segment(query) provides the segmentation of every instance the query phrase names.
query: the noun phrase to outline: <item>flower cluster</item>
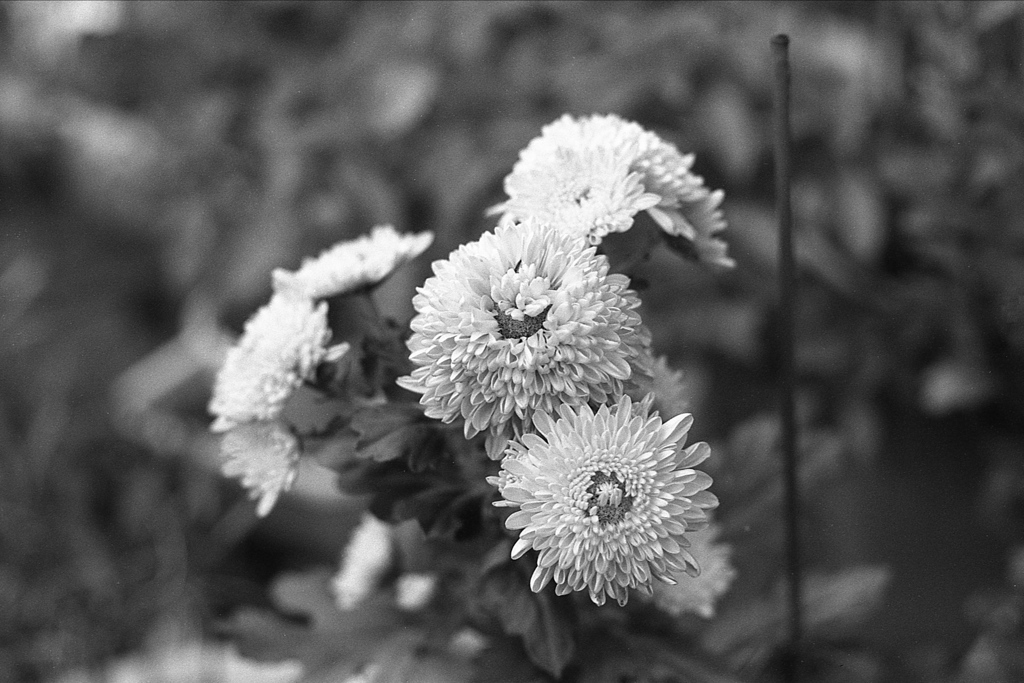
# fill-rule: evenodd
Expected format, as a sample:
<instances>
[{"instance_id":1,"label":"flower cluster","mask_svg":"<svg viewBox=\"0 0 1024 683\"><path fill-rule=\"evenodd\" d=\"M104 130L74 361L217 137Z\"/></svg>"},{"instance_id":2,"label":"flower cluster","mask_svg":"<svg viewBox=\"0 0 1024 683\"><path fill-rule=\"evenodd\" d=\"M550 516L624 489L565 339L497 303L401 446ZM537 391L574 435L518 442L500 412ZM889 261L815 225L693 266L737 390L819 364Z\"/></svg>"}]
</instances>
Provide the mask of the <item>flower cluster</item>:
<instances>
[{"instance_id":1,"label":"flower cluster","mask_svg":"<svg viewBox=\"0 0 1024 683\"><path fill-rule=\"evenodd\" d=\"M434 274L417 292L409 348L415 369L398 384L418 394L426 415L447 422L462 420L467 438L484 431L487 454L502 461L499 473L489 479L502 496L494 505L516 508L505 525L519 534L512 559L537 551L532 590L539 591L552 580L557 594L586 590L597 605L610 597L625 605L630 588L650 593L654 578L672 584L677 573L699 574L699 566L689 553L686 533L706 526L705 511L718 505L707 475L692 468L710 453L705 443L682 448L691 417L679 414L665 421L653 406L669 409L680 405L679 377L652 356L650 334L639 317L639 299L625 276L611 273L609 262L597 249L605 235L630 229L637 214L644 211L672 238L686 241L683 252L709 264L732 265L717 234L724 228L720 192L710 192L690 170L694 160L654 134L615 116L564 117L549 125L524 150L504 186L510 198L492 211L503 213L497 228L432 265Z\"/></svg>"},{"instance_id":2,"label":"flower cluster","mask_svg":"<svg viewBox=\"0 0 1024 683\"><path fill-rule=\"evenodd\" d=\"M504 184L509 198L494 209L502 214L495 228L432 264L433 273L416 292L409 336L364 341L346 368L378 378L373 407L351 405L337 412L354 438L354 458L367 464L358 491L388 490L369 507L385 522L367 515L351 541L333 585L339 607L350 609L374 590L391 563L392 523L420 513L429 518L460 484L450 480L429 491L442 472L496 487L494 506L508 508L505 529L518 536L509 559L535 562L530 588L537 593L553 582L556 595L584 591L598 606L610 599L624 605L633 589L652 596L670 612L691 609L706 614L731 578L727 555L687 550L717 504L709 476L696 468L711 452L706 443L684 445L693 417L683 412L689 395L680 375L653 354L651 334L640 315L641 301L626 275L614 272L601 241L610 233L629 230L644 211L676 250L705 263L732 266L722 239L721 192L711 192L691 170L694 159L658 136L616 116L564 117L549 125L524 150ZM302 438L285 423L285 404L298 386L319 381L318 366L348 353L349 345L329 346L328 308L337 297L364 293L431 244L432 234L404 235L381 225L364 237L336 245L293 271L274 270L272 300L253 316L218 376L210 406L216 431L223 431L224 469L260 498L258 512L265 515L294 480ZM413 574L395 586L411 610L429 600L435 579ZM443 451L440 427L423 416L462 428L471 462ZM655 592L654 583L687 584L693 594ZM702 554L714 571L705 583L696 583ZM423 411L387 405L404 397ZM409 481L433 466L430 481ZM382 385L395 380L408 394ZM329 399L343 399L320 386ZM425 531L433 522L418 518Z\"/></svg>"},{"instance_id":3,"label":"flower cluster","mask_svg":"<svg viewBox=\"0 0 1024 683\"><path fill-rule=\"evenodd\" d=\"M269 513L282 491L287 491L296 478L299 455L298 442L279 419L289 398L298 387L312 379L320 363L339 361L351 348L346 342L329 347L332 334L327 322L328 304L320 298L339 295L379 283L400 265L425 250L434 238L430 232L403 237L390 226L377 226L369 236L339 243L316 259L307 261L297 272L274 270L274 295L247 322L240 340L229 350L215 381L209 410L215 417L210 430L225 433L221 445L224 475L241 477L243 485L259 500L257 512L261 517Z\"/></svg>"}]
</instances>

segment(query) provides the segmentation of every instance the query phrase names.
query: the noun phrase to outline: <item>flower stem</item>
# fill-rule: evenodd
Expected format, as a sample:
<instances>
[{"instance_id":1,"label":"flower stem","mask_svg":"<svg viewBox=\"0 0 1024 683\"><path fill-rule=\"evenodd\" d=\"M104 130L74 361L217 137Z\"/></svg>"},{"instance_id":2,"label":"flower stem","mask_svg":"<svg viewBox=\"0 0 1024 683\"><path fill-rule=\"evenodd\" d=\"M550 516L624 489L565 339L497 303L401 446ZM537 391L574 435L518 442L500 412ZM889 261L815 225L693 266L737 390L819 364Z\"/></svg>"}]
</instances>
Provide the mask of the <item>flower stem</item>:
<instances>
[{"instance_id":1,"label":"flower stem","mask_svg":"<svg viewBox=\"0 0 1024 683\"><path fill-rule=\"evenodd\" d=\"M788 601L788 649L784 663L786 681L798 682L801 641L801 569L800 564L797 441L797 428L795 416L794 317L796 286L792 233L791 188L790 70L788 51L789 41L788 35L780 34L770 39L774 65L774 120L775 188L779 237L779 294L780 408L782 447L785 477L785 515L787 539Z\"/></svg>"}]
</instances>

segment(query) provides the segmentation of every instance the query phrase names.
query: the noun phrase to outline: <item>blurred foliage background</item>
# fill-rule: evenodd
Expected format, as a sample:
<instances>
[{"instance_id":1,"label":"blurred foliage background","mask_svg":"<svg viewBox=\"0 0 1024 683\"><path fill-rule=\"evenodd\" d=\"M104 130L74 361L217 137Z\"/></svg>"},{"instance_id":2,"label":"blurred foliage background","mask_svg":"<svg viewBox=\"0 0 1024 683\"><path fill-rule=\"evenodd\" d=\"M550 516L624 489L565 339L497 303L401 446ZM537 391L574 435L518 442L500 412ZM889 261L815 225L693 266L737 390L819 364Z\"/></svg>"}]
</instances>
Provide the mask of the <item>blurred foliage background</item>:
<instances>
[{"instance_id":1,"label":"blurred foliage background","mask_svg":"<svg viewBox=\"0 0 1024 683\"><path fill-rule=\"evenodd\" d=\"M482 212L501 198L501 181L526 143L559 114L618 113L697 154L696 171L725 191L734 272L707 272L664 254L643 265L638 276L657 347L689 378L696 434L733 459L764 436L776 378L769 37L783 30L792 38L796 172L794 194L800 279L798 359L801 419L807 434L827 436L826 493L806 502L809 564L837 567L866 561L890 566L891 582L877 612L844 637L876 653L839 680L1015 680L1024 667L1024 330L1024 6L1015 2L203 2L114 2L8 2L0 7L0 675L11 681L44 680L182 636L211 635L211 623L234 603L260 599L259 584L278 569L314 558L335 560L353 515L314 475L259 526L235 485L221 481L204 411L211 379L229 337L269 294L269 271L384 222L438 234L427 260L403 270L380 290L380 306L401 321L411 316L411 290L427 274L427 263L492 226ZM740 569L768 549L736 537ZM743 486L723 480L723 511Z\"/></svg>"}]
</instances>

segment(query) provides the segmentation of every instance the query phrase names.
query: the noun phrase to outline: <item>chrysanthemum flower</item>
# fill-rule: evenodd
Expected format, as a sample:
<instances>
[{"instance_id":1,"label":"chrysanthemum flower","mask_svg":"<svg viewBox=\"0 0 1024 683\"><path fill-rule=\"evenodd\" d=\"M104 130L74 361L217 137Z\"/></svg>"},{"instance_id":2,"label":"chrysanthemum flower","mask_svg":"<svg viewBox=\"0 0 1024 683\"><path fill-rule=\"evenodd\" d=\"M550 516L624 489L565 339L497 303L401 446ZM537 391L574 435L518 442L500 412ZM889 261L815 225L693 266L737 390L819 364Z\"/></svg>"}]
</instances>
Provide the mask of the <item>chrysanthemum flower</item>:
<instances>
[{"instance_id":1,"label":"chrysanthemum flower","mask_svg":"<svg viewBox=\"0 0 1024 683\"><path fill-rule=\"evenodd\" d=\"M659 201L659 196L645 191L639 175L628 168L636 150L626 149L592 148L583 149L559 148L552 152L552 163L523 168L508 177L505 188L510 197L504 208L510 216L531 216L578 234L585 235L595 245L609 232L622 232L630 228L637 213L655 206Z\"/></svg>"},{"instance_id":2,"label":"chrysanthemum flower","mask_svg":"<svg viewBox=\"0 0 1024 683\"><path fill-rule=\"evenodd\" d=\"M349 610L355 607L370 595L377 587L384 574L390 569L394 553L392 526L365 512L345 548L338 572L332 580L332 588L338 608L342 610Z\"/></svg>"},{"instance_id":3,"label":"chrysanthemum flower","mask_svg":"<svg viewBox=\"0 0 1024 683\"><path fill-rule=\"evenodd\" d=\"M650 335L636 310L641 303L624 275L610 274L607 260L577 236L559 232L539 221L529 220L521 224L501 226L453 252L448 259L433 263L434 277L428 278L413 300L417 313L411 323L413 333L408 343L415 371L398 381L401 386L419 393L427 416L447 422L463 417L466 437L488 430L488 453L499 458L508 439L528 429L535 413L553 413L561 405L602 404L617 396L638 377L648 373Z\"/></svg>"},{"instance_id":4,"label":"chrysanthemum flower","mask_svg":"<svg viewBox=\"0 0 1024 683\"><path fill-rule=\"evenodd\" d=\"M586 235L592 243L599 243L607 232L628 230L636 213L646 211L665 232L686 241L675 245L696 260L732 267L733 262L726 254L726 244L716 236L727 226L720 208L724 193L706 189L702 178L690 172L695 156L681 154L675 146L637 124L613 115L595 115L578 119L565 115L542 129L542 134L527 145L504 184L509 199L492 210L506 214L505 220L520 219L533 215Z\"/></svg>"},{"instance_id":5,"label":"chrysanthemum flower","mask_svg":"<svg viewBox=\"0 0 1024 683\"><path fill-rule=\"evenodd\" d=\"M323 298L338 295L381 282L400 266L419 255L429 247L433 240L433 233L400 234L390 225L381 225L373 228L370 234L351 240L343 241L324 251L316 258L306 259L298 270L294 272L276 268L272 273L275 291L291 290L313 299Z\"/></svg>"},{"instance_id":6,"label":"chrysanthemum flower","mask_svg":"<svg viewBox=\"0 0 1024 683\"><path fill-rule=\"evenodd\" d=\"M668 363L667 357L660 356L652 362L651 379L642 383L641 392L653 394L653 407L663 415L675 415L685 412L690 409L690 390L684 379L683 371L672 368Z\"/></svg>"},{"instance_id":7,"label":"chrysanthemum flower","mask_svg":"<svg viewBox=\"0 0 1024 683\"><path fill-rule=\"evenodd\" d=\"M727 544L715 543L719 528L712 524L705 529L688 534L691 544L689 551L700 566L700 574L696 576L677 576L677 583L673 585L658 583L654 585L653 601L659 608L675 616L688 612L695 613L708 619L715 616L715 603L729 588L736 575L736 571L731 562L731 547Z\"/></svg>"},{"instance_id":8,"label":"chrysanthemum flower","mask_svg":"<svg viewBox=\"0 0 1024 683\"><path fill-rule=\"evenodd\" d=\"M532 549L538 551L537 566L531 580L531 589L538 593L553 579L558 595L587 590L592 601L601 606L608 596L625 605L631 587L650 593L653 578L674 583L673 574L683 571L695 577L700 569L688 551L687 533L707 526L706 510L717 506L717 498L706 489L712 484L708 474L692 469L711 453L705 442L682 448L693 417L686 413L663 422L657 413L650 414L648 400L637 404L625 395L613 406L603 405L595 412L587 405L560 408L556 420L541 412L533 419L537 433L525 434L511 445L501 468L508 473L500 494L519 509L506 519L507 528L521 531L511 555L516 560Z\"/></svg>"},{"instance_id":9,"label":"chrysanthemum flower","mask_svg":"<svg viewBox=\"0 0 1024 683\"><path fill-rule=\"evenodd\" d=\"M250 318L238 343L229 350L216 379L209 410L216 418L211 427L212 431L221 432L248 422L273 420L279 415L288 397L303 381L312 377L317 365L325 359L337 359L347 351L348 344L327 348L331 333L328 327L326 302L314 307L311 299L288 293L274 295L269 302Z\"/></svg>"},{"instance_id":10,"label":"chrysanthemum flower","mask_svg":"<svg viewBox=\"0 0 1024 683\"><path fill-rule=\"evenodd\" d=\"M239 477L244 487L248 489L252 498L258 499L257 516L264 517L271 511L281 493L288 490L294 482L298 470L299 446L297 439L278 421L244 423L235 427L223 435L221 443L222 473L228 477Z\"/></svg>"}]
</instances>

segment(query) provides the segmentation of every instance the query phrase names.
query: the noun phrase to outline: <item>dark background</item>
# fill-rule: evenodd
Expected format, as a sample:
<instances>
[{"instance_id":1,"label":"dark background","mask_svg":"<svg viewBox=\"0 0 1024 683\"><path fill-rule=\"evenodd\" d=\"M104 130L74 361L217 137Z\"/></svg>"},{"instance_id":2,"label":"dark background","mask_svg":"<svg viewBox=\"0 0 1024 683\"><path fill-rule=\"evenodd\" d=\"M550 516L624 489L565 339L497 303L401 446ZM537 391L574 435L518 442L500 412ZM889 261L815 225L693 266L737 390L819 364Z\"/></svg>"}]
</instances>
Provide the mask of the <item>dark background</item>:
<instances>
[{"instance_id":1,"label":"dark background","mask_svg":"<svg viewBox=\"0 0 1024 683\"><path fill-rule=\"evenodd\" d=\"M723 188L734 272L709 271L662 252L643 267L645 314L659 351L687 373L699 437L737 453L737 435L773 410L776 370L769 38L782 30L792 37L797 245L801 270L797 354L802 425L837 446L827 474L807 491L808 564L837 567L870 562L891 567L885 600L851 637L877 652L882 666L850 680L1012 680L1019 673L1024 533L1024 6L1013 2L636 3L632 2L269 2L7 3L0 5L0 679L38 680L149 647L162 637L206 634L212 619L274 569L310 558L335 559L353 515L314 475L258 526L236 486L220 481L204 408L224 344L269 293L269 271L383 222L438 235L427 257L403 270L378 292L382 308L402 321L411 315L410 295L430 262L493 225L482 212L502 198L501 181L528 140L560 114L618 113L697 154L695 169L712 188Z\"/></svg>"}]
</instances>

